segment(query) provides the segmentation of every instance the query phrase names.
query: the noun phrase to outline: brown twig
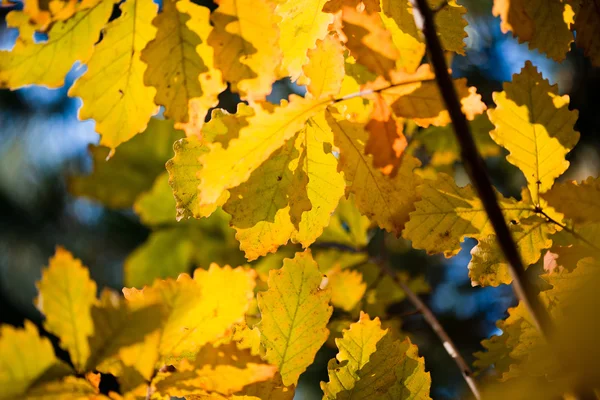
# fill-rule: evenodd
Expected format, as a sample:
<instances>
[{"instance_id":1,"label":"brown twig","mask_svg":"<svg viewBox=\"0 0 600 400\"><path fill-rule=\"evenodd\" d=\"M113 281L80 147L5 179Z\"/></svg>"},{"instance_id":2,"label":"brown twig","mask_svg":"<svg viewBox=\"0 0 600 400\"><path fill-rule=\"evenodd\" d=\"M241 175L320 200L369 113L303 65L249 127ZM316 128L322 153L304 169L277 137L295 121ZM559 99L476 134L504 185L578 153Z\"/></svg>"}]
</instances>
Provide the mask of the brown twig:
<instances>
[{"instance_id":1,"label":"brown twig","mask_svg":"<svg viewBox=\"0 0 600 400\"><path fill-rule=\"evenodd\" d=\"M458 350L458 349L446 332L433 313L421 299L410 288L399 276L393 268L388 264L387 257L376 262L380 266L381 270L393 279L405 293L410 302L417 308L416 312L420 312L442 342L445 350L452 357L459 368L463 377L474 396L478 400L481 398L477 384L473 377L472 371Z\"/></svg>"},{"instance_id":2,"label":"brown twig","mask_svg":"<svg viewBox=\"0 0 600 400\"><path fill-rule=\"evenodd\" d=\"M595 250L600 252L600 248L578 233L574 230L561 223L557 221L551 217L545 212L541 209L537 208L533 211L545 217L549 222L554 224L569 233L574 237L579 240L583 242Z\"/></svg>"},{"instance_id":3,"label":"brown twig","mask_svg":"<svg viewBox=\"0 0 600 400\"><path fill-rule=\"evenodd\" d=\"M535 324L542 335L547 338L552 329L552 323L548 312L539 298L537 289L526 277L524 265L500 208L484 163L478 151L452 81L449 75L443 50L437 35L432 12L426 0L414 0L423 20L423 31L428 49L430 60L436 76L437 83L453 123L455 134L461 148L461 157L472 182L477 191L495 231L497 239L504 254L509 263L511 274L513 278L513 288L517 296L524 304L529 311Z\"/></svg>"}]
</instances>

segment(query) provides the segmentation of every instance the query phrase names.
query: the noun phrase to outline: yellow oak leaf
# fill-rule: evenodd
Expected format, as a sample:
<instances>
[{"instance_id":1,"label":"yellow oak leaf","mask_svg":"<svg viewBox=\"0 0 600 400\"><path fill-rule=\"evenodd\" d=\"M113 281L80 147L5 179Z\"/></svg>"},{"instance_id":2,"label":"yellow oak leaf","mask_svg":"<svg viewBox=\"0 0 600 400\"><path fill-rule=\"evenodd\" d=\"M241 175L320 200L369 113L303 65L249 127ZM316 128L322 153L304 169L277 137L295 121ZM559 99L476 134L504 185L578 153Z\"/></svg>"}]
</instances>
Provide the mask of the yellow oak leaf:
<instances>
[{"instance_id":1,"label":"yellow oak leaf","mask_svg":"<svg viewBox=\"0 0 600 400\"><path fill-rule=\"evenodd\" d=\"M435 14L435 20L437 32L443 48L448 51L452 51L464 55L465 53L465 45L464 40L467 36L465 29L467 22L464 17L467 12L466 8L460 5L454 0L444 1L446 0L427 0L431 8L438 10Z\"/></svg>"},{"instance_id":2,"label":"yellow oak leaf","mask_svg":"<svg viewBox=\"0 0 600 400\"><path fill-rule=\"evenodd\" d=\"M488 111L488 115L495 128L490 134L494 141L507 149L510 153L507 157L508 161L519 168L525 176L535 204L539 204L539 194L546 192L552 187L554 180L568 168L569 163L564 157L579 141L579 133L574 130L574 125L578 115L577 110L568 110L569 95L559 96L557 86L549 84L528 60L520 73L513 76L513 82L504 84L502 92L494 92L493 97L497 107Z\"/></svg>"},{"instance_id":3,"label":"yellow oak leaf","mask_svg":"<svg viewBox=\"0 0 600 400\"><path fill-rule=\"evenodd\" d=\"M373 166L381 170L384 174L394 176L401 163L403 154L408 144L407 140L403 132L404 125L402 120L394 117L390 108L381 95L377 94L374 101L374 105L370 120L365 127L369 134L369 138L365 146L365 154L369 154L373 156Z\"/></svg>"},{"instance_id":4,"label":"yellow oak leaf","mask_svg":"<svg viewBox=\"0 0 600 400\"><path fill-rule=\"evenodd\" d=\"M257 168L288 140L304 127L308 119L316 114L327 106L325 102L312 99L306 99L292 96L289 103L284 102L271 113L256 106L255 115L248 118L248 125L241 128L238 137L230 140L226 149L219 143L210 144L210 152L199 157L203 166L198 174L201 180L199 187L201 198L200 205L214 204L222 196L224 191L235 187L248 180L252 172Z\"/></svg>"},{"instance_id":5,"label":"yellow oak leaf","mask_svg":"<svg viewBox=\"0 0 600 400\"><path fill-rule=\"evenodd\" d=\"M72 376L68 376L63 379L40 383L30 389L23 398L27 400L104 400L109 398L98 393L98 389L85 379Z\"/></svg>"},{"instance_id":6,"label":"yellow oak leaf","mask_svg":"<svg viewBox=\"0 0 600 400\"><path fill-rule=\"evenodd\" d=\"M527 41L531 50L536 49L559 62L564 60L574 36L570 30L570 20L565 18L565 14L568 10L572 10L568 2L560 0L531 0L527 1L521 0L495 0L493 10L494 16L501 16L501 29L505 33L511 30L521 43Z\"/></svg>"},{"instance_id":7,"label":"yellow oak leaf","mask_svg":"<svg viewBox=\"0 0 600 400\"><path fill-rule=\"evenodd\" d=\"M308 63L303 66L303 77L308 81L307 90L314 98L323 98L329 96L335 96L340 92L342 83L345 73L345 66L344 47L337 35L329 34L323 39L317 41L316 48L308 50Z\"/></svg>"},{"instance_id":8,"label":"yellow oak leaf","mask_svg":"<svg viewBox=\"0 0 600 400\"><path fill-rule=\"evenodd\" d=\"M216 393L224 395L231 395L242 390L245 386L273 378L277 371L277 367L265 363L260 357L253 355L247 350L239 349L235 342L215 346L209 343L200 349L193 363L184 360L176 366L176 372L159 376L156 385L157 390L164 394L181 397L203 392Z\"/></svg>"},{"instance_id":9,"label":"yellow oak leaf","mask_svg":"<svg viewBox=\"0 0 600 400\"><path fill-rule=\"evenodd\" d=\"M68 351L75 368L79 371L83 370L90 354L88 339L94 332L94 327L91 315L91 308L96 302L96 283L90 279L88 270L82 264L80 260L76 259L67 251L62 248L58 247L55 254L50 260L48 268L42 271L42 277L37 285L39 292L36 302L37 307L46 317L44 324L45 329L59 338L61 347Z\"/></svg>"},{"instance_id":10,"label":"yellow oak leaf","mask_svg":"<svg viewBox=\"0 0 600 400\"><path fill-rule=\"evenodd\" d=\"M431 380L429 373L426 373L423 358L419 358L417 348L407 337L404 341L394 340L391 332L381 331L377 318L370 327L365 327L366 332L356 332L360 334L376 332L377 336L376 340L370 339L368 345L363 347L355 346L344 348L349 356L362 356L346 363L338 363L335 359L330 361L328 367L330 374L330 380L336 379L335 384L329 383L331 392L326 394L326 399L356 399L369 398L400 399L429 399ZM353 370L359 359L363 364L359 369ZM321 385L326 391L327 385Z\"/></svg>"},{"instance_id":11,"label":"yellow oak leaf","mask_svg":"<svg viewBox=\"0 0 600 400\"><path fill-rule=\"evenodd\" d=\"M369 255L365 252L359 252L355 253L336 249L324 249L317 252L314 257L320 267L321 272L327 274L331 269L338 268L343 269L353 267L367 262Z\"/></svg>"},{"instance_id":12,"label":"yellow oak leaf","mask_svg":"<svg viewBox=\"0 0 600 400\"><path fill-rule=\"evenodd\" d=\"M141 58L148 66L144 75L144 84L156 88L155 103L165 107L165 117L184 123L189 121L188 108L189 102L200 97L204 94L199 78L200 74L208 71L208 67L196 49L202 42L199 32L200 26L209 24L209 13L207 9L185 0L177 1L169 0L164 2L162 12L155 17L153 24L157 28L156 38L149 42L142 52Z\"/></svg>"},{"instance_id":13,"label":"yellow oak leaf","mask_svg":"<svg viewBox=\"0 0 600 400\"><path fill-rule=\"evenodd\" d=\"M81 10L68 20L55 23L48 33L48 41L35 43L31 40L27 41L19 41L11 51L0 51L0 87L14 89L33 84L48 86L52 88L62 86L66 75L77 60L85 64L92 56L94 45L98 40L100 32L110 17L114 0L85 0L81 6Z\"/></svg>"},{"instance_id":14,"label":"yellow oak leaf","mask_svg":"<svg viewBox=\"0 0 600 400\"><path fill-rule=\"evenodd\" d=\"M365 366L376 349L376 345L388 331L381 328L381 323L379 318L370 319L368 314L361 311L358 322L351 324L348 328L343 330L343 337L335 339L335 343L338 347L339 351L335 359L331 359L328 364L329 382L321 382L321 387L324 392L324 399L336 399L336 395L341 392L354 386L359 379L357 372Z\"/></svg>"},{"instance_id":15,"label":"yellow oak leaf","mask_svg":"<svg viewBox=\"0 0 600 400\"><path fill-rule=\"evenodd\" d=\"M447 257L452 257L460 251L460 243L466 237L478 239L483 239L494 232L482 203L470 185L461 188L456 185L451 177L445 174L439 174L437 181L427 181L418 188L421 200L416 203L416 210L410 214L410 219L403 233L403 238L411 240L414 248L427 250L428 254L443 253ZM511 198L507 199L498 194L499 203L507 220L517 222L522 218L533 214L532 208Z\"/></svg>"},{"instance_id":16,"label":"yellow oak leaf","mask_svg":"<svg viewBox=\"0 0 600 400\"><path fill-rule=\"evenodd\" d=\"M252 384L245 387L239 394L240 398L239 400L246 400L246 395L248 400L254 400L255 396L258 399L281 400L291 400L294 398L295 390L295 386L284 386L280 373L278 371L273 378L269 380Z\"/></svg>"},{"instance_id":17,"label":"yellow oak leaf","mask_svg":"<svg viewBox=\"0 0 600 400\"><path fill-rule=\"evenodd\" d=\"M438 126L445 126L451 122L450 117L436 82L432 80L434 76L428 65L423 65L413 74L406 74L402 72L393 73L392 82L397 83L417 79L427 80L427 81L408 84L382 92L382 94L390 104L396 116L413 119L419 126L426 127L431 125ZM462 106L462 110L471 122L476 116L483 113L487 107L474 87L469 87L465 78L454 79L455 88Z\"/></svg>"},{"instance_id":18,"label":"yellow oak leaf","mask_svg":"<svg viewBox=\"0 0 600 400\"><path fill-rule=\"evenodd\" d=\"M150 0L128 0L121 5L121 15L106 26L102 41L97 45L93 55L89 61L86 73L76 81L69 91L69 96L80 97L84 102L78 113L80 120L94 119L96 123L96 130L101 136L100 144L113 149L145 129L152 115L156 113L157 107L153 101L156 89L144 85L144 75L147 66L140 58L142 50L156 34L156 29L151 23L159 8Z\"/></svg>"},{"instance_id":19,"label":"yellow oak leaf","mask_svg":"<svg viewBox=\"0 0 600 400\"><path fill-rule=\"evenodd\" d=\"M169 175L169 183L173 191L176 203L176 218L178 221L192 217L196 218L209 217L220 205L224 204L230 193L224 190L214 203L204 205L200 204L200 196L199 189L200 179L197 174L202 167L199 160L200 156L208 152L209 148L204 144L195 136L191 136L174 143L173 148L175 154L173 158L168 161L166 165Z\"/></svg>"},{"instance_id":20,"label":"yellow oak leaf","mask_svg":"<svg viewBox=\"0 0 600 400\"><path fill-rule=\"evenodd\" d=\"M334 307L338 307L345 311L349 312L353 310L366 292L367 284L363 282L362 275L360 272L353 270L342 270L338 267L330 271L327 273L327 285L331 290L331 302Z\"/></svg>"},{"instance_id":21,"label":"yellow oak leaf","mask_svg":"<svg viewBox=\"0 0 600 400\"><path fill-rule=\"evenodd\" d=\"M363 9L369 12L377 12L382 11L378 0L328 0L323 7L324 12L332 13L336 13L342 10L343 7L352 7L358 9Z\"/></svg>"},{"instance_id":22,"label":"yellow oak leaf","mask_svg":"<svg viewBox=\"0 0 600 400\"><path fill-rule=\"evenodd\" d=\"M576 14L573 26L576 32L575 39L576 45L584 50L585 55L590 58L591 64L597 67L600 66L600 10L597 3L593 1L584 1L580 3L580 8Z\"/></svg>"},{"instance_id":23,"label":"yellow oak leaf","mask_svg":"<svg viewBox=\"0 0 600 400\"><path fill-rule=\"evenodd\" d=\"M232 215L231 225L237 230L236 238L240 241L240 247L246 254L247 260L253 260L260 256L276 251L278 247L286 244L290 240L295 243L300 243L306 248L316 240L329 222L330 216L344 192L345 184L343 177L337 171L337 159L325 150L324 146L333 141L331 130L323 118L323 113L309 119L303 129L283 147L275 153L252 174L249 180L231 191L231 197L224 206L224 210Z\"/></svg>"},{"instance_id":24,"label":"yellow oak leaf","mask_svg":"<svg viewBox=\"0 0 600 400\"><path fill-rule=\"evenodd\" d=\"M415 190L421 179L413 173L413 169L421 165L417 159L409 155L405 155L395 177L389 178L373 166L372 156L365 155L365 147L368 140L368 135L363 124L350 122L327 109L326 114L327 120L334 134L335 145L340 149L339 169L344 172L346 180L350 182L347 191L354 194L356 204L362 214L370 218L382 228L399 235L408 219L408 215L413 209L413 204L417 198Z\"/></svg>"},{"instance_id":25,"label":"yellow oak leaf","mask_svg":"<svg viewBox=\"0 0 600 400\"><path fill-rule=\"evenodd\" d=\"M133 367L146 379L150 379L154 371L154 366L158 357L156 343L163 322L164 308L158 304L151 304L144 307L136 308L131 307L124 299L115 292L106 289L102 292L99 302L92 308L91 313L95 330L89 340L91 354L86 366L86 370L95 370L120 376L123 374L119 361L126 367ZM154 343L153 348L143 348L145 340ZM139 348L145 350L140 352Z\"/></svg>"},{"instance_id":26,"label":"yellow oak leaf","mask_svg":"<svg viewBox=\"0 0 600 400\"><path fill-rule=\"evenodd\" d=\"M588 221L591 222L600 222L600 180L597 178L589 177L579 184L576 182L567 182L555 184L550 190L540 196L549 203L548 204L566 217L573 220L576 224Z\"/></svg>"},{"instance_id":27,"label":"yellow oak leaf","mask_svg":"<svg viewBox=\"0 0 600 400\"><path fill-rule=\"evenodd\" d=\"M48 370L60 362L55 356L50 339L40 336L37 327L31 322L26 320L23 328L17 328L7 325L0 326L0 359L4 362L0 363L0 383L2 387L0 398L8 400L22 397L30 386Z\"/></svg>"},{"instance_id":28,"label":"yellow oak leaf","mask_svg":"<svg viewBox=\"0 0 600 400\"><path fill-rule=\"evenodd\" d=\"M263 100L271 91L271 85L277 79L276 71L281 59L281 51L278 45L280 19L275 12L275 3L267 0L220 0L218 8L212 13L211 18L214 28L208 38L208 44L214 48L214 66L222 72L224 80L231 83L233 91L239 92L242 98L248 100ZM257 14L261 16L260 24L256 22Z\"/></svg>"},{"instance_id":29,"label":"yellow oak leaf","mask_svg":"<svg viewBox=\"0 0 600 400\"><path fill-rule=\"evenodd\" d=\"M294 82L302 73L302 67L308 62L307 51L315 48L317 41L325 38L327 34L329 25L333 22L333 16L322 11L327 0L311 0L307 1L299 0L289 0L287 1L279 2L275 12L280 16L281 20L279 24L280 31L279 46L282 50L283 54L282 62L280 67L284 74L291 77Z\"/></svg>"},{"instance_id":30,"label":"yellow oak leaf","mask_svg":"<svg viewBox=\"0 0 600 400\"><path fill-rule=\"evenodd\" d=\"M394 69L396 64L396 60L400 57L400 53L395 46L390 32L385 29L381 18L378 13L369 13L365 11L361 12L355 8L345 6L342 11L343 27L343 32L346 37L346 46L349 50L351 55L361 64L368 68L371 72L384 77L389 80L390 76L390 71Z\"/></svg>"},{"instance_id":31,"label":"yellow oak leaf","mask_svg":"<svg viewBox=\"0 0 600 400\"><path fill-rule=\"evenodd\" d=\"M360 214L354 200L354 196L350 196L348 199L344 198L341 199L333 215L329 224L318 239L322 242L326 242L337 243L358 249L366 247L369 241L369 236L368 231L371 224L368 218Z\"/></svg>"},{"instance_id":32,"label":"yellow oak leaf","mask_svg":"<svg viewBox=\"0 0 600 400\"><path fill-rule=\"evenodd\" d=\"M381 0L381 11L379 14L382 20L384 27L390 32L392 41L399 52L399 56L396 62L396 68L403 70L409 73L415 72L417 68L421 63L422 59L425 54L425 45L417 28L414 19L412 7L408 1Z\"/></svg>"},{"instance_id":33,"label":"yellow oak leaf","mask_svg":"<svg viewBox=\"0 0 600 400\"><path fill-rule=\"evenodd\" d=\"M183 136L183 132L173 129L173 122L152 118L145 132L136 136L130 141L120 146L114 156L107 160L110 150L103 146L91 146L90 151L93 159L94 169L90 175L69 178L69 191L76 196L82 196L96 200L111 208L130 208L141 193L151 189L156 178L164 171L165 163L172 154L174 142Z\"/></svg>"},{"instance_id":34,"label":"yellow oak leaf","mask_svg":"<svg viewBox=\"0 0 600 400\"><path fill-rule=\"evenodd\" d=\"M199 79L203 94L201 97L190 99L188 108L189 122L185 123L177 123L176 127L185 131L187 136L197 136L201 137L201 132L208 112L211 108L216 107L219 101L217 96L226 89L227 85L223 80L222 71L215 67L215 57L213 47L209 45L208 40L213 30L213 26L208 23L195 24L194 29L202 41L195 48L208 70L199 74ZM196 12L199 20L206 21L210 19L210 10L205 7L196 8Z\"/></svg>"},{"instance_id":35,"label":"yellow oak leaf","mask_svg":"<svg viewBox=\"0 0 600 400\"><path fill-rule=\"evenodd\" d=\"M472 286L497 286L501 284L510 284L512 280L509 264L505 261L504 254L497 243L495 235L491 235L486 238L482 238L477 245L471 251L472 259L468 265ZM523 262L526 268L539 260L543 250L548 249L552 246L552 241L549 236L555 232L554 225L549 223L545 219L538 216L532 216L509 225Z\"/></svg>"},{"instance_id":36,"label":"yellow oak leaf","mask_svg":"<svg viewBox=\"0 0 600 400\"><path fill-rule=\"evenodd\" d=\"M296 253L295 259L286 259L281 270L270 270L268 284L270 289L257 295L262 318L258 326L261 334L261 341L266 349L266 360L278 367L285 387L296 383L299 377L313 361L317 352L326 340L329 333L326 327L333 309L329 304L330 291L320 289L322 276L310 253Z\"/></svg>"},{"instance_id":37,"label":"yellow oak leaf","mask_svg":"<svg viewBox=\"0 0 600 400\"><path fill-rule=\"evenodd\" d=\"M171 188L168 181L168 172L164 172L157 177L152 187L149 191L143 193L138 196L134 204L134 210L143 224L149 226L174 224L176 220L175 215L175 200L173 196Z\"/></svg>"}]
</instances>

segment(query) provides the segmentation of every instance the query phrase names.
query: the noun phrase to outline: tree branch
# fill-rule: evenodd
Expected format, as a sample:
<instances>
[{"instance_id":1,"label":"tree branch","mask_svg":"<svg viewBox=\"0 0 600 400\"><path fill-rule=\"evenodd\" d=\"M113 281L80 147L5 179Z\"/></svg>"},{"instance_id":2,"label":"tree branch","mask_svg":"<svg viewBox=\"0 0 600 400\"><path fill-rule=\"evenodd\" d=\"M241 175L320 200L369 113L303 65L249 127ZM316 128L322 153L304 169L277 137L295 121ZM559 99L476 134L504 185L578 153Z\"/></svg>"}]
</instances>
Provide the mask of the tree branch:
<instances>
[{"instance_id":1,"label":"tree branch","mask_svg":"<svg viewBox=\"0 0 600 400\"><path fill-rule=\"evenodd\" d=\"M526 278L524 265L500 208L484 163L479 154L465 116L462 110L452 81L449 75L443 50L437 35L432 12L428 5L426 0L414 0L423 20L423 31L428 49L430 60L434 70L439 89L449 112L454 128L455 134L461 148L461 157L472 182L477 191L495 231L500 246L510 266L511 274L513 278L513 288L517 296L524 304L529 311L542 336L547 338L552 330L552 323L548 312L539 298L537 288Z\"/></svg>"},{"instance_id":2,"label":"tree branch","mask_svg":"<svg viewBox=\"0 0 600 400\"><path fill-rule=\"evenodd\" d=\"M392 278L406 294L408 299L424 317L427 322L442 342L445 350L454 360L458 366L464 379L468 385L475 399L479 400L481 397L477 384L473 377L472 371L458 350L456 346L437 319L433 313L427 306L410 288L398 275L395 270L391 268L386 257L377 262L383 272Z\"/></svg>"}]
</instances>

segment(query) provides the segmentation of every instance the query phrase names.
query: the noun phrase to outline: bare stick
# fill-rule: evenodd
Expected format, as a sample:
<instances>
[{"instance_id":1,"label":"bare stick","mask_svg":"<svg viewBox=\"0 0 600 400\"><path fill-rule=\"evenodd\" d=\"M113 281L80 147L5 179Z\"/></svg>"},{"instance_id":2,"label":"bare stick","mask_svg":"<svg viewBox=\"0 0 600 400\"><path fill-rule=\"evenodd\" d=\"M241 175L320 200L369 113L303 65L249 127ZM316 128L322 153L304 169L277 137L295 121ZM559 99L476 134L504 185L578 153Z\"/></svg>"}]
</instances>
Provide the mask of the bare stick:
<instances>
[{"instance_id":1,"label":"bare stick","mask_svg":"<svg viewBox=\"0 0 600 400\"><path fill-rule=\"evenodd\" d=\"M472 371L469 366L461 355L456 346L437 319L431 310L427 306L410 288L398 275L395 270L390 267L387 260L379 260L380 268L396 282L406 294L409 300L424 317L427 322L442 342L445 350L454 360L458 366L464 379L469 387L474 396L478 400L481 398L477 384L473 377Z\"/></svg>"},{"instance_id":2,"label":"bare stick","mask_svg":"<svg viewBox=\"0 0 600 400\"><path fill-rule=\"evenodd\" d=\"M435 72L437 83L451 118L454 127L454 131L461 148L461 157L472 182L477 191L495 231L498 242L509 264L513 282L513 288L518 298L524 303L540 333L547 338L552 330L552 323L548 312L538 297L538 292L535 287L526 277L524 265L500 208L484 163L479 154L452 81L449 75L443 50L437 35L432 12L428 5L426 0L414 0L423 19L423 31L428 49L431 63Z\"/></svg>"}]
</instances>

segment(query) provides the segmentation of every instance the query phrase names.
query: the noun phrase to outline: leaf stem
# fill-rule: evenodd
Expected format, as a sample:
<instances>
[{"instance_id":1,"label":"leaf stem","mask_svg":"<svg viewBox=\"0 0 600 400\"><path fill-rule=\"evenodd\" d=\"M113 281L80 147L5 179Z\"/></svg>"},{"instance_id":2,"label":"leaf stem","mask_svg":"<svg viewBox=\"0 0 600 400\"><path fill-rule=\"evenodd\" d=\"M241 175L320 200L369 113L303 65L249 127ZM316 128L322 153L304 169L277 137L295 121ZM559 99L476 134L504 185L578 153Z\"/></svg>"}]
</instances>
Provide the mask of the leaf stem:
<instances>
[{"instance_id":1,"label":"leaf stem","mask_svg":"<svg viewBox=\"0 0 600 400\"><path fill-rule=\"evenodd\" d=\"M542 335L547 338L552 330L552 322L549 314L538 296L538 292L535 287L526 277L524 265L500 208L484 163L476 147L473 137L457 96L455 88L449 75L443 50L437 35L432 12L426 0L414 0L423 21L423 32L428 49L430 60L434 70L437 83L451 118L457 140L460 144L463 163L480 197L494 229L501 248L510 265L510 269L513 280L513 288L517 296L525 305L532 317L535 324Z\"/></svg>"},{"instance_id":2,"label":"leaf stem","mask_svg":"<svg viewBox=\"0 0 600 400\"><path fill-rule=\"evenodd\" d=\"M479 400L481 397L477 384L473 377L472 371L460 353L452 340L448 335L429 307L421 300L399 276L395 270L391 267L386 259L381 259L376 261L382 271L392 278L400 287L405 293L410 302L416 307L416 313L421 313L427 322L442 342L445 350L453 359L459 368L464 379L472 392L475 399Z\"/></svg>"},{"instance_id":3,"label":"leaf stem","mask_svg":"<svg viewBox=\"0 0 600 400\"><path fill-rule=\"evenodd\" d=\"M354 98L361 97L372 94L379 93L402 86L425 82L431 82L435 80L435 78L429 78L425 79L417 79L400 82L396 83L383 87L375 89L370 89L358 92L348 94L341 97L335 98L330 102L333 104Z\"/></svg>"}]
</instances>

